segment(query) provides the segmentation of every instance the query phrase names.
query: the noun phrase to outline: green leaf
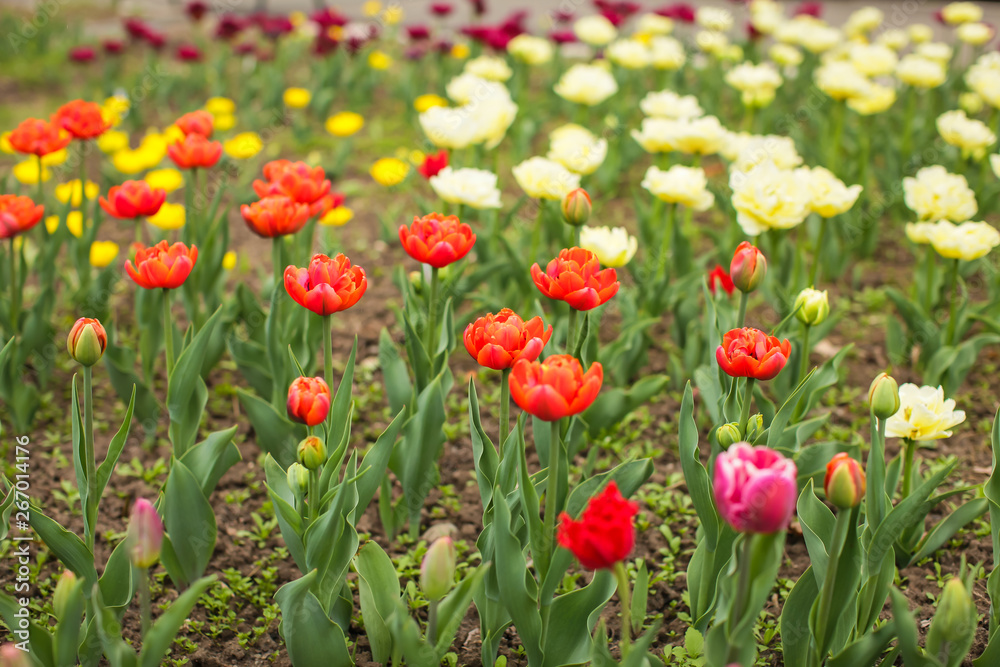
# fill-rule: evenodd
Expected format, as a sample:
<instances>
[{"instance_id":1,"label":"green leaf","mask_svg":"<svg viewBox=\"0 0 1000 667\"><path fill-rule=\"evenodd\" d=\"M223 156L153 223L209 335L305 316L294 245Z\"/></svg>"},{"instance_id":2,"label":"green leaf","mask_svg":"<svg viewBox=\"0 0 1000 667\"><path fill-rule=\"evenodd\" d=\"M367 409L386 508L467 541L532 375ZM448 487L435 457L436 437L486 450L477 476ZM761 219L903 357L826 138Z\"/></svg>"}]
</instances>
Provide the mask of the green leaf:
<instances>
[{"instance_id":1,"label":"green leaf","mask_svg":"<svg viewBox=\"0 0 1000 667\"><path fill-rule=\"evenodd\" d=\"M106 457L97 470L97 492L98 502L102 496L112 473L115 467L129 435L135 403L136 389L133 385L133 391L121 426L109 444ZM83 490L81 486L81 499Z\"/></svg>"},{"instance_id":2,"label":"green leaf","mask_svg":"<svg viewBox=\"0 0 1000 667\"><path fill-rule=\"evenodd\" d=\"M210 341L219 323L223 311L220 306L208 320L186 348L181 352L170 376L167 397L167 405L170 418L169 433L175 457L182 456L194 445L204 409L207 402L207 389L201 376L201 372Z\"/></svg>"},{"instance_id":3,"label":"green leaf","mask_svg":"<svg viewBox=\"0 0 1000 667\"><path fill-rule=\"evenodd\" d=\"M700 460L699 443L699 432L693 416L693 394L690 382L688 382L684 390L679 417L679 453L684 477L691 499L699 518L709 552L714 551L718 542L719 532L719 521L712 496L711 483L708 472Z\"/></svg>"},{"instance_id":4,"label":"green leaf","mask_svg":"<svg viewBox=\"0 0 1000 667\"><path fill-rule=\"evenodd\" d=\"M30 642L30 650L35 663L48 667L56 664L53 641L53 637L48 630L32 619L32 612L28 610L29 617L27 621L27 637L15 634L11 630L9 640L19 643L26 640ZM20 628L19 620L24 618L18 616L23 608L16 598L0 592L0 616L6 624L5 633L10 629ZM83 585L82 581L77 585Z\"/></svg>"},{"instance_id":5,"label":"green leaf","mask_svg":"<svg viewBox=\"0 0 1000 667\"><path fill-rule=\"evenodd\" d=\"M915 618L909 609L906 597L898 589L892 588L890 592L893 619L905 667L940 667L925 656L920 648Z\"/></svg>"},{"instance_id":6,"label":"green leaf","mask_svg":"<svg viewBox=\"0 0 1000 667\"><path fill-rule=\"evenodd\" d=\"M783 659L789 665L808 665L812 653L811 638L812 634L809 625L810 611L819 596L819 588L813 568L811 565L798 579L785 601L780 615L780 634Z\"/></svg>"},{"instance_id":7,"label":"green leaf","mask_svg":"<svg viewBox=\"0 0 1000 667\"><path fill-rule=\"evenodd\" d=\"M379 343L379 365L383 373L383 380L391 411L398 412L404 408L411 400L413 390L406 364L387 330L383 328L380 334Z\"/></svg>"},{"instance_id":8,"label":"green leaf","mask_svg":"<svg viewBox=\"0 0 1000 667\"><path fill-rule=\"evenodd\" d=\"M494 502L495 512L493 524L496 548L496 557L495 564L499 585L500 598L518 630L518 634L531 664L542 665L544 658L541 645L542 631L542 623L537 604L537 587L533 578L528 575L528 570L520 542L511 530L511 515L506 499L498 489L494 493Z\"/></svg>"},{"instance_id":9,"label":"green leaf","mask_svg":"<svg viewBox=\"0 0 1000 667\"><path fill-rule=\"evenodd\" d=\"M796 508L810 560L816 579L820 581L825 580L830 542L833 538L836 519L832 511L816 496L811 478L806 484L799 496Z\"/></svg>"},{"instance_id":10,"label":"green leaf","mask_svg":"<svg viewBox=\"0 0 1000 667\"><path fill-rule=\"evenodd\" d=\"M405 412L401 409L397 415L378 438L375 443L363 458L360 469L365 474L357 483L357 491L358 497L357 506L362 514L370 503L378 490L395 446L398 435L405 421Z\"/></svg>"},{"instance_id":11,"label":"green leaf","mask_svg":"<svg viewBox=\"0 0 1000 667\"><path fill-rule=\"evenodd\" d=\"M916 552L910 559L909 564L913 564L931 556L949 540L961 528L988 511L988 501L984 498L975 498L965 503L944 519L940 521L927 533L919 544Z\"/></svg>"},{"instance_id":12,"label":"green leaf","mask_svg":"<svg viewBox=\"0 0 1000 667\"><path fill-rule=\"evenodd\" d=\"M352 401L352 396L355 362L358 344L357 336L356 336L343 374L330 408L330 418L332 425L329 442L338 444L350 430L350 412Z\"/></svg>"},{"instance_id":13,"label":"green leaf","mask_svg":"<svg viewBox=\"0 0 1000 667\"><path fill-rule=\"evenodd\" d=\"M615 591L616 585L613 576L609 570L600 570L595 573L593 580L586 586L557 597L552 603L548 615L548 624L545 634L543 667L556 667L584 663L589 655L589 637L592 626L590 620L593 613L602 610ZM515 618L515 626L519 627Z\"/></svg>"},{"instance_id":14,"label":"green leaf","mask_svg":"<svg viewBox=\"0 0 1000 667\"><path fill-rule=\"evenodd\" d=\"M395 610L400 597L399 580L394 566L391 560L376 542L369 541L360 550L354 560L354 566L359 576L358 589L362 614L374 661L379 663L388 664L391 659L393 640L387 620Z\"/></svg>"},{"instance_id":15,"label":"green leaf","mask_svg":"<svg viewBox=\"0 0 1000 667\"><path fill-rule=\"evenodd\" d=\"M170 606L156 621L150 628L144 639L139 655L139 667L156 667L161 664L183 624L188 618L191 611L205 592L215 584L216 578L214 574L197 580L183 593Z\"/></svg>"},{"instance_id":16,"label":"green leaf","mask_svg":"<svg viewBox=\"0 0 1000 667\"><path fill-rule=\"evenodd\" d=\"M242 459L239 449L232 441L238 426L234 426L228 429L213 432L204 440L187 451L179 460L196 476L206 498L210 497L218 483L219 479L236 463Z\"/></svg>"},{"instance_id":17,"label":"green leaf","mask_svg":"<svg viewBox=\"0 0 1000 667\"><path fill-rule=\"evenodd\" d=\"M619 422L627 415L648 402L661 393L667 386L669 379L666 375L648 375L639 380L631 387L627 389L615 388L602 392L584 414L588 425L591 437L596 437L604 430Z\"/></svg>"},{"instance_id":18,"label":"green leaf","mask_svg":"<svg viewBox=\"0 0 1000 667\"><path fill-rule=\"evenodd\" d=\"M494 445L482 427L478 396L474 379L470 377L468 394L469 398L469 416L470 430L477 484L484 510L490 506L493 489L497 482L497 474L500 463L499 456Z\"/></svg>"},{"instance_id":19,"label":"green leaf","mask_svg":"<svg viewBox=\"0 0 1000 667\"><path fill-rule=\"evenodd\" d=\"M636 578L633 588L631 603L631 609L632 627L633 633L637 634L642 630L642 626L646 616L646 611L648 599L649 576L645 561L642 560L637 571Z\"/></svg>"},{"instance_id":20,"label":"green leaf","mask_svg":"<svg viewBox=\"0 0 1000 667\"><path fill-rule=\"evenodd\" d=\"M205 571L215 546L217 534L216 520L211 506L203 493L199 479L176 457L171 463L171 470L165 485L162 499L161 512L166 532L165 544L169 541L171 553L177 560L171 564L168 559L162 559L176 585L184 586L200 577Z\"/></svg>"},{"instance_id":21,"label":"green leaf","mask_svg":"<svg viewBox=\"0 0 1000 667\"><path fill-rule=\"evenodd\" d=\"M99 585L103 603L121 618L126 608L133 599L135 588L135 578L133 574L133 567L129 558L128 539L122 539L113 551L99 580Z\"/></svg>"},{"instance_id":22,"label":"green leaf","mask_svg":"<svg viewBox=\"0 0 1000 667\"><path fill-rule=\"evenodd\" d=\"M326 667L330 665L353 665L343 629L330 619L314 594L310 590L316 581L317 571L312 571L302 577L283 586L274 596L282 612L281 630L291 662L297 667Z\"/></svg>"},{"instance_id":23,"label":"green leaf","mask_svg":"<svg viewBox=\"0 0 1000 667\"><path fill-rule=\"evenodd\" d=\"M881 658L889 644L896 636L895 624L890 621L873 632L865 635L845 648L827 662L827 667L869 667L875 664Z\"/></svg>"},{"instance_id":24,"label":"green leaf","mask_svg":"<svg viewBox=\"0 0 1000 667\"><path fill-rule=\"evenodd\" d=\"M31 505L29 509L31 526L41 539L64 565L78 576L86 581L85 593L98 581L92 553L78 536L65 529L56 522L42 513L37 507Z\"/></svg>"},{"instance_id":25,"label":"green leaf","mask_svg":"<svg viewBox=\"0 0 1000 667\"><path fill-rule=\"evenodd\" d=\"M454 642L455 636L468 611L474 597L482 586L484 578L491 568L491 563L486 563L467 573L459 584L441 601L438 611L438 637L435 647L438 656L443 656L451 647Z\"/></svg>"},{"instance_id":26,"label":"green leaf","mask_svg":"<svg viewBox=\"0 0 1000 667\"><path fill-rule=\"evenodd\" d=\"M296 446L306 435L305 427L293 423L277 411L272 404L238 387L237 393L240 403L256 435L256 441L264 452L271 455L285 469L296 460Z\"/></svg>"}]
</instances>

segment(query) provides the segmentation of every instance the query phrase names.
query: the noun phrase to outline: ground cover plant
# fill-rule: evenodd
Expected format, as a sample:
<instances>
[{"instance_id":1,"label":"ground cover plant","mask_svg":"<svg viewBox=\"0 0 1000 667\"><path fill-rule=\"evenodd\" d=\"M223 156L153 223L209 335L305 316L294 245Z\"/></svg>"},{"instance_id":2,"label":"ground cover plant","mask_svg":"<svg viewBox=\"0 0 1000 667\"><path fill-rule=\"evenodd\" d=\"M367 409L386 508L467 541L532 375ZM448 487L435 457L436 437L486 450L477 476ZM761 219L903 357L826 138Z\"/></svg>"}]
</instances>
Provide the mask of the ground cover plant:
<instances>
[{"instance_id":1,"label":"ground cover plant","mask_svg":"<svg viewBox=\"0 0 1000 667\"><path fill-rule=\"evenodd\" d=\"M600 0L587 5L508 12L479 1L312 9L172 2L152 13L64 2L3 11L0 195L0 518L0 666L428 665L943 666L1000 664L1000 497L997 371L1000 354L1000 286L993 210L1000 192L1000 53L985 9L962 1L940 7L932 25L871 6L825 21L823 4L648 5Z\"/></svg>"}]
</instances>

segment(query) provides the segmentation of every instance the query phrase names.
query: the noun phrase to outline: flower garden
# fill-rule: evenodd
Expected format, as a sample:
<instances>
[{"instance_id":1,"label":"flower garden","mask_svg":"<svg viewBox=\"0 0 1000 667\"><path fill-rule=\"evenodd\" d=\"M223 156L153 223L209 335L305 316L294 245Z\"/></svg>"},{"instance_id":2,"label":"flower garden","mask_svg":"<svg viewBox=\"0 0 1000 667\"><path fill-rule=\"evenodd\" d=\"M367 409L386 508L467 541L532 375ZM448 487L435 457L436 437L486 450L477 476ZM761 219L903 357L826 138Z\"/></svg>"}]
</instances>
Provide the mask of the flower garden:
<instances>
[{"instance_id":1,"label":"flower garden","mask_svg":"<svg viewBox=\"0 0 1000 667\"><path fill-rule=\"evenodd\" d=\"M165 27L138 11L56 0L1 10L0 107L0 560L0 666L530 666L992 667L1000 664L1000 419L1000 272L995 211L1000 193L1000 50L984 8L965 1L941 6L926 24L900 8L864 7L827 21L822 3L655 4L605 0L521 12L475 0L325 7L288 12L259 3L163 3L173 18Z\"/></svg>"}]
</instances>

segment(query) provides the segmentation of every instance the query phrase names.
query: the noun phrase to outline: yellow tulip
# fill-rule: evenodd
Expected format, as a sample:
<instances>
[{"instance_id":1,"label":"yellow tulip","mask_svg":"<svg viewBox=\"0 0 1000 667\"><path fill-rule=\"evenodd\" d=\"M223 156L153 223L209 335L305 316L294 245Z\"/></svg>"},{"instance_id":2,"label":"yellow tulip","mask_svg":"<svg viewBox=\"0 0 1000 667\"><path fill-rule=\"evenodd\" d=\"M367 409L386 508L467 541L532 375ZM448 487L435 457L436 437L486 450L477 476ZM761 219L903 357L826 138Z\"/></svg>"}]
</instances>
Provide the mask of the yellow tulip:
<instances>
[{"instance_id":1,"label":"yellow tulip","mask_svg":"<svg viewBox=\"0 0 1000 667\"><path fill-rule=\"evenodd\" d=\"M93 200L99 195L99 185L89 180L81 192L81 182L78 178L55 186L55 195L58 201L64 203L70 202L73 207L79 207L82 202L84 192L88 200Z\"/></svg>"},{"instance_id":2,"label":"yellow tulip","mask_svg":"<svg viewBox=\"0 0 1000 667\"><path fill-rule=\"evenodd\" d=\"M217 115L213 115L213 125L215 129L221 132L227 131L233 128L236 124L236 116L229 114L221 114Z\"/></svg>"},{"instance_id":3,"label":"yellow tulip","mask_svg":"<svg viewBox=\"0 0 1000 667\"><path fill-rule=\"evenodd\" d=\"M224 150L226 154L235 159L248 159L253 157L259 153L263 147L263 143L261 138L256 132L245 132L236 135L223 143Z\"/></svg>"},{"instance_id":4,"label":"yellow tulip","mask_svg":"<svg viewBox=\"0 0 1000 667\"><path fill-rule=\"evenodd\" d=\"M414 101L414 109L420 113L422 113L434 107L445 107L449 106L448 101L439 95L433 94L424 94L417 97Z\"/></svg>"},{"instance_id":5,"label":"yellow tulip","mask_svg":"<svg viewBox=\"0 0 1000 667\"><path fill-rule=\"evenodd\" d=\"M138 150L125 149L116 152L112 156L112 163L117 170L123 174L132 175L139 173L146 169L146 155Z\"/></svg>"},{"instance_id":6,"label":"yellow tulip","mask_svg":"<svg viewBox=\"0 0 1000 667\"><path fill-rule=\"evenodd\" d=\"M179 229L184 226L186 219L186 213L183 205L170 203L163 204L159 211L155 214L147 218L149 223L162 230L174 230Z\"/></svg>"},{"instance_id":7,"label":"yellow tulip","mask_svg":"<svg viewBox=\"0 0 1000 667\"><path fill-rule=\"evenodd\" d=\"M458 43L452 46L450 53L451 57L461 60L468 58L470 54L470 49L468 45L463 43Z\"/></svg>"},{"instance_id":8,"label":"yellow tulip","mask_svg":"<svg viewBox=\"0 0 1000 667\"><path fill-rule=\"evenodd\" d=\"M334 226L338 227L344 225L352 219L354 215L352 209L343 206L339 206L329 211L319 220L320 224L327 226Z\"/></svg>"},{"instance_id":9,"label":"yellow tulip","mask_svg":"<svg viewBox=\"0 0 1000 667\"><path fill-rule=\"evenodd\" d=\"M381 50L375 50L370 53L368 57L368 64L372 69L381 70L387 70L392 64L392 58Z\"/></svg>"},{"instance_id":10,"label":"yellow tulip","mask_svg":"<svg viewBox=\"0 0 1000 667\"><path fill-rule=\"evenodd\" d=\"M61 165L66 162L68 155L67 151L65 148L51 153L42 157L41 159L43 166L48 167Z\"/></svg>"},{"instance_id":11,"label":"yellow tulip","mask_svg":"<svg viewBox=\"0 0 1000 667\"><path fill-rule=\"evenodd\" d=\"M388 187L397 185L405 179L408 173L410 168L408 164L397 158L381 158L375 162L371 168L370 173L374 180L381 185Z\"/></svg>"},{"instance_id":12,"label":"yellow tulip","mask_svg":"<svg viewBox=\"0 0 1000 667\"><path fill-rule=\"evenodd\" d=\"M383 11L382 16L383 19L387 25L395 25L401 22L405 16L401 6L394 4L388 7Z\"/></svg>"},{"instance_id":13,"label":"yellow tulip","mask_svg":"<svg viewBox=\"0 0 1000 667\"><path fill-rule=\"evenodd\" d=\"M81 211L69 211L66 220L66 224L67 228L74 237L79 238L83 235L83 217ZM54 234L59 227L60 218L56 215L45 217L45 227L49 234Z\"/></svg>"},{"instance_id":14,"label":"yellow tulip","mask_svg":"<svg viewBox=\"0 0 1000 667\"><path fill-rule=\"evenodd\" d=\"M16 180L23 184L30 185L38 184L39 178L39 169L37 160L33 158L21 162L14 166L12 172ZM41 171L41 179L43 183L51 179L51 173L43 164Z\"/></svg>"},{"instance_id":15,"label":"yellow tulip","mask_svg":"<svg viewBox=\"0 0 1000 667\"><path fill-rule=\"evenodd\" d=\"M96 139L99 150L107 154L112 154L120 150L129 148L129 138L127 133L116 130L109 130Z\"/></svg>"},{"instance_id":16,"label":"yellow tulip","mask_svg":"<svg viewBox=\"0 0 1000 667\"><path fill-rule=\"evenodd\" d=\"M16 152L9 142L10 131L0 134L0 152L8 154L15 154Z\"/></svg>"},{"instance_id":17,"label":"yellow tulip","mask_svg":"<svg viewBox=\"0 0 1000 667\"><path fill-rule=\"evenodd\" d=\"M204 109L214 116L225 115L232 115L235 111L236 106L234 101L230 98L217 96L207 99Z\"/></svg>"},{"instance_id":18,"label":"yellow tulip","mask_svg":"<svg viewBox=\"0 0 1000 667\"><path fill-rule=\"evenodd\" d=\"M144 179L152 188L162 189L169 193L174 191L184 186L184 178L182 174L179 170L171 168L165 168L151 171L147 174Z\"/></svg>"},{"instance_id":19,"label":"yellow tulip","mask_svg":"<svg viewBox=\"0 0 1000 667\"><path fill-rule=\"evenodd\" d=\"M348 111L343 111L329 117L325 124L326 130L332 135L338 137L348 137L358 132L364 126L364 118L359 113Z\"/></svg>"},{"instance_id":20,"label":"yellow tulip","mask_svg":"<svg viewBox=\"0 0 1000 667\"><path fill-rule=\"evenodd\" d=\"M382 4L377 0L367 0L362 6L362 13L368 17L373 17L379 14L382 9Z\"/></svg>"},{"instance_id":21,"label":"yellow tulip","mask_svg":"<svg viewBox=\"0 0 1000 667\"><path fill-rule=\"evenodd\" d=\"M119 250L119 245L112 241L94 241L90 246L89 260L91 265L96 268L103 268L108 266L117 257Z\"/></svg>"},{"instance_id":22,"label":"yellow tulip","mask_svg":"<svg viewBox=\"0 0 1000 667\"><path fill-rule=\"evenodd\" d=\"M222 266L225 270L229 271L233 270L236 266L237 260L237 254L233 251L227 251L224 255L222 262Z\"/></svg>"},{"instance_id":23,"label":"yellow tulip","mask_svg":"<svg viewBox=\"0 0 1000 667\"><path fill-rule=\"evenodd\" d=\"M290 108L303 108L309 105L311 98L311 94L309 90L303 88L291 87L284 90L283 99L285 105Z\"/></svg>"}]
</instances>

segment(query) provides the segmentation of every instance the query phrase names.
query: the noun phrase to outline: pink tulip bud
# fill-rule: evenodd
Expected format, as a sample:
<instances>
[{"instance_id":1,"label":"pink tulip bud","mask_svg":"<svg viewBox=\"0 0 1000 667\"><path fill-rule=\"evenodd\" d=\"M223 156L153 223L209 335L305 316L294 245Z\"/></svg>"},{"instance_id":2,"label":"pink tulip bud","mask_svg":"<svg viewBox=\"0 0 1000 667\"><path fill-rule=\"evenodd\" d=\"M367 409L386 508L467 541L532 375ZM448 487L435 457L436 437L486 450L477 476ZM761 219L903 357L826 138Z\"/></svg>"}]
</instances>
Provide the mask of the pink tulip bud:
<instances>
[{"instance_id":1,"label":"pink tulip bud","mask_svg":"<svg viewBox=\"0 0 1000 667\"><path fill-rule=\"evenodd\" d=\"M60 576L53 595L53 609L57 618L61 619L65 616L65 612L73 589L77 582L77 578L72 571L67 570Z\"/></svg>"},{"instance_id":2,"label":"pink tulip bud","mask_svg":"<svg viewBox=\"0 0 1000 667\"><path fill-rule=\"evenodd\" d=\"M744 241L736 249L730 267L730 274L733 284L744 293L748 293L754 291L764 279L767 269L767 262L761 251L748 242Z\"/></svg>"},{"instance_id":3,"label":"pink tulip bud","mask_svg":"<svg viewBox=\"0 0 1000 667\"><path fill-rule=\"evenodd\" d=\"M713 483L715 500L720 516L738 532L767 534L786 529L794 512L797 497L796 468L794 463L776 451L763 446L753 447L741 441L720 454L716 459Z\"/></svg>"},{"instance_id":4,"label":"pink tulip bud","mask_svg":"<svg viewBox=\"0 0 1000 667\"><path fill-rule=\"evenodd\" d=\"M423 591L429 600L439 600L445 596L453 586L456 566L456 550L453 542L450 537L444 536L435 540L428 550L421 566L420 584Z\"/></svg>"},{"instance_id":5,"label":"pink tulip bud","mask_svg":"<svg viewBox=\"0 0 1000 667\"><path fill-rule=\"evenodd\" d=\"M155 564L159 558L163 536L163 527L162 522L153 505L147 499L139 498L134 504L129 526L129 555L133 565L140 568L148 568Z\"/></svg>"},{"instance_id":6,"label":"pink tulip bud","mask_svg":"<svg viewBox=\"0 0 1000 667\"><path fill-rule=\"evenodd\" d=\"M5 667L31 667L32 663L27 652L18 648L11 642L0 647L0 666Z\"/></svg>"}]
</instances>

